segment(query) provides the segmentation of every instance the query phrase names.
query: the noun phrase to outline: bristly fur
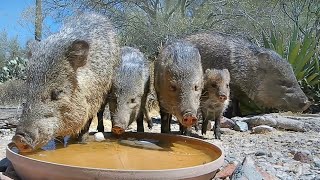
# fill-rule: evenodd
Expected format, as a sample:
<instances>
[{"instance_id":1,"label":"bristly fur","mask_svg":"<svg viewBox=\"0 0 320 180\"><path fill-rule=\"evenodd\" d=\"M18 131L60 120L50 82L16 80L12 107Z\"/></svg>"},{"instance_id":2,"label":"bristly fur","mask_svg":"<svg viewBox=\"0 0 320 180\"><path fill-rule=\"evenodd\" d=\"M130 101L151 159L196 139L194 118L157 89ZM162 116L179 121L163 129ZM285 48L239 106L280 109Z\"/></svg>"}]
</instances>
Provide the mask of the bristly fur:
<instances>
[{"instance_id":1,"label":"bristly fur","mask_svg":"<svg viewBox=\"0 0 320 180\"><path fill-rule=\"evenodd\" d=\"M32 143L35 147L41 146L49 140L57 136L62 136L76 134L82 130L91 118L95 116L105 100L111 86L111 81L114 69L118 64L119 60L119 46L114 29L107 18L101 15L92 13L85 13L73 17L67 20L61 30L57 33L38 43L30 43L30 59L27 70L27 79L26 83L28 90L26 97L27 101L22 114L22 119L17 128L16 134L26 134L31 137Z\"/></svg>"},{"instance_id":2,"label":"bristly fur","mask_svg":"<svg viewBox=\"0 0 320 180\"><path fill-rule=\"evenodd\" d=\"M296 79L291 65L278 54L270 49L261 48L250 42L244 39L230 35L216 32L210 32L206 33L199 33L188 36L184 39L194 44L199 50L201 57L203 70L216 68L217 69L228 69L231 77L231 90L234 97L245 95L255 102L257 104L264 107L275 108L282 110L301 111L307 108L309 103L306 96L301 89Z\"/></svg>"}]
</instances>

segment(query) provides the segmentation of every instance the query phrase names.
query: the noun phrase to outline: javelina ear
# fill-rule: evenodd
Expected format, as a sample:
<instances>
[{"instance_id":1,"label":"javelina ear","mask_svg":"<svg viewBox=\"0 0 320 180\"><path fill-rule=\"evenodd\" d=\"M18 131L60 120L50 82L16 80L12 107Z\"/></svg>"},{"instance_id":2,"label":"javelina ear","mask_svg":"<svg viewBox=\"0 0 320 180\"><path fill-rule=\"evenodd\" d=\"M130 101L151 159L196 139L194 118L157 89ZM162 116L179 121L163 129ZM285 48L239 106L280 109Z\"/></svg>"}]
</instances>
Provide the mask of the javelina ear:
<instances>
[{"instance_id":1,"label":"javelina ear","mask_svg":"<svg viewBox=\"0 0 320 180\"><path fill-rule=\"evenodd\" d=\"M89 50L89 45L86 41L82 40L75 40L68 48L67 55L66 53L67 59L75 70L80 67L84 66L87 62L87 58Z\"/></svg>"}]
</instances>

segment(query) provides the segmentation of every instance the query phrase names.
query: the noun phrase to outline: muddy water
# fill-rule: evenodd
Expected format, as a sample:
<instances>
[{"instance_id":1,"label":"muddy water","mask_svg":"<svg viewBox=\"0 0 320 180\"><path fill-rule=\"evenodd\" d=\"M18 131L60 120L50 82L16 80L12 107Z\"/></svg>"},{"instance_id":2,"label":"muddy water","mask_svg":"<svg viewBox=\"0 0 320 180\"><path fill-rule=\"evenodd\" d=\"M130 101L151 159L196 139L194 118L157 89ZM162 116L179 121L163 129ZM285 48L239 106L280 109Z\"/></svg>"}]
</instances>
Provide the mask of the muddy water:
<instances>
[{"instance_id":1,"label":"muddy water","mask_svg":"<svg viewBox=\"0 0 320 180\"><path fill-rule=\"evenodd\" d=\"M138 141L134 139L122 141L118 140L109 140L98 142L91 141L86 144L69 144L66 148L61 145L57 145L55 150L38 151L38 152L31 154L24 154L24 155L35 159L68 165L96 168L118 169L127 170L149 170L170 169L181 168L199 165L207 163L217 159L219 155L210 149L191 144L181 141L177 141L166 143L158 141L139 141L140 145L146 142L146 145L141 147L133 147L131 142Z\"/></svg>"}]
</instances>

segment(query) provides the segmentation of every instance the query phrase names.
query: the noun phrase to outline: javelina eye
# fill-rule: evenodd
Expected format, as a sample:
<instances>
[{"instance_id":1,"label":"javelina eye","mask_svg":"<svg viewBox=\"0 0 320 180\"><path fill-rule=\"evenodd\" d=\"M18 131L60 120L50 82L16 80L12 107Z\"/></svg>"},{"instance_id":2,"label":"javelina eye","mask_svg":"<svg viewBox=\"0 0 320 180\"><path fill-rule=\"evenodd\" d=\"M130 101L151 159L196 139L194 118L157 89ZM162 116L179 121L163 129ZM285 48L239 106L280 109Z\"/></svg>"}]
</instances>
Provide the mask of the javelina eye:
<instances>
[{"instance_id":1,"label":"javelina eye","mask_svg":"<svg viewBox=\"0 0 320 180\"><path fill-rule=\"evenodd\" d=\"M226 87L229 88L229 84L227 84Z\"/></svg>"},{"instance_id":2,"label":"javelina eye","mask_svg":"<svg viewBox=\"0 0 320 180\"><path fill-rule=\"evenodd\" d=\"M176 91L176 86L174 85L170 85L170 90L172 91Z\"/></svg>"},{"instance_id":3,"label":"javelina eye","mask_svg":"<svg viewBox=\"0 0 320 180\"><path fill-rule=\"evenodd\" d=\"M64 91L60 90L53 90L51 93L51 101L54 101L59 100L59 95Z\"/></svg>"},{"instance_id":4,"label":"javelina eye","mask_svg":"<svg viewBox=\"0 0 320 180\"><path fill-rule=\"evenodd\" d=\"M195 91L198 91L199 89L200 88L196 85L194 88Z\"/></svg>"}]
</instances>

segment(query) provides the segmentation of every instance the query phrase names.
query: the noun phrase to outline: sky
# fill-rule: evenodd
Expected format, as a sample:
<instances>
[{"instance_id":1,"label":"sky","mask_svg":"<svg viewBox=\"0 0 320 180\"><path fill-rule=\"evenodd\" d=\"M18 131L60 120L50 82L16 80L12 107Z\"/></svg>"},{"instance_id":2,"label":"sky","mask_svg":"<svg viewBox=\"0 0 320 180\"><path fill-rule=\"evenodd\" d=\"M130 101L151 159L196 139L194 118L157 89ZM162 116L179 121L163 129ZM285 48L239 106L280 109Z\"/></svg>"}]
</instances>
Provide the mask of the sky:
<instances>
[{"instance_id":1,"label":"sky","mask_svg":"<svg viewBox=\"0 0 320 180\"><path fill-rule=\"evenodd\" d=\"M27 8L33 6L35 6L35 0L0 0L0 32L5 31L7 32L9 38L12 38L17 37L19 42L22 47L25 47L27 41L31 39L34 39L34 27L30 22L28 26L26 25L22 25L21 22L21 16L23 11ZM46 18L44 22L47 26L45 26L49 28L50 32L56 32L59 25L53 22L53 20L49 17L47 18Z\"/></svg>"}]
</instances>

